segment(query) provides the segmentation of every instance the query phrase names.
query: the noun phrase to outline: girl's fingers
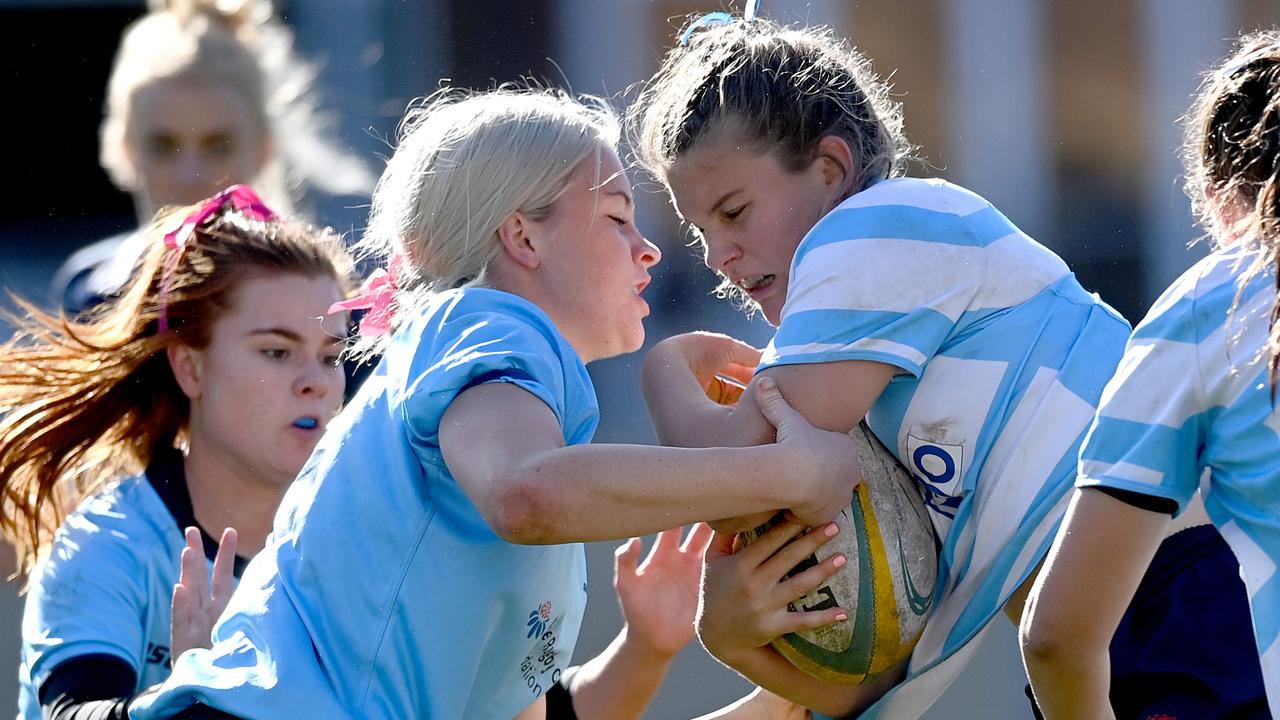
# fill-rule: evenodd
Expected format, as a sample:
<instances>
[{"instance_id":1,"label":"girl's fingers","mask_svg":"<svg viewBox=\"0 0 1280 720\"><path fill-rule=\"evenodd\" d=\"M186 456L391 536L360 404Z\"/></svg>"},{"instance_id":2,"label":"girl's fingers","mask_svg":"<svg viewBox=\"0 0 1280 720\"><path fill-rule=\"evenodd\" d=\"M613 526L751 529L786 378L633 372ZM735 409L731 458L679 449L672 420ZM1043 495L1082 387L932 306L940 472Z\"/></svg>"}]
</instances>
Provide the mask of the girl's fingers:
<instances>
[{"instance_id":1,"label":"girl's fingers","mask_svg":"<svg viewBox=\"0 0 1280 720\"><path fill-rule=\"evenodd\" d=\"M805 530L805 526L794 522L783 520L770 527L764 534L739 551L742 555L744 562L749 562L754 566L761 566L771 557Z\"/></svg>"},{"instance_id":2,"label":"girl's fingers","mask_svg":"<svg viewBox=\"0 0 1280 720\"><path fill-rule=\"evenodd\" d=\"M234 563L238 537L236 530L232 528L225 528L219 543L219 549L214 561L211 592L214 599L219 601L228 599L234 587Z\"/></svg>"},{"instance_id":3,"label":"girl's fingers","mask_svg":"<svg viewBox=\"0 0 1280 720\"><path fill-rule=\"evenodd\" d=\"M191 610L189 589L180 583L175 584L172 597L171 612L171 623L176 628L185 628L190 622Z\"/></svg>"},{"instance_id":4,"label":"girl's fingers","mask_svg":"<svg viewBox=\"0 0 1280 720\"><path fill-rule=\"evenodd\" d=\"M726 557L734 554L736 537L735 533L728 533L714 532L712 538L703 554L703 559L704 563L709 563L723 557Z\"/></svg>"},{"instance_id":5,"label":"girl's fingers","mask_svg":"<svg viewBox=\"0 0 1280 720\"><path fill-rule=\"evenodd\" d=\"M638 567L638 561L642 544L641 538L633 537L615 549L615 579L619 580L623 577L636 574Z\"/></svg>"},{"instance_id":6,"label":"girl's fingers","mask_svg":"<svg viewBox=\"0 0 1280 720\"><path fill-rule=\"evenodd\" d=\"M196 604L202 604L202 599L208 597L208 582L207 571L204 564L204 557L202 549L198 551L189 544L184 548L181 555L180 581L188 590L191 594L191 601Z\"/></svg>"},{"instance_id":7,"label":"girl's fingers","mask_svg":"<svg viewBox=\"0 0 1280 720\"><path fill-rule=\"evenodd\" d=\"M678 527L659 532L656 536L654 544L649 553L646 562L659 554L673 552L679 548L681 536L683 531L683 527Z\"/></svg>"},{"instance_id":8,"label":"girl's fingers","mask_svg":"<svg viewBox=\"0 0 1280 720\"><path fill-rule=\"evenodd\" d=\"M842 568L846 565L845 555L837 554L812 567L805 570L792 577L785 580L778 585L777 596L781 602L793 602L802 598L822 586Z\"/></svg>"},{"instance_id":9,"label":"girl's fingers","mask_svg":"<svg viewBox=\"0 0 1280 720\"><path fill-rule=\"evenodd\" d=\"M839 529L837 523L829 523L813 529L781 548L761 565L761 571L781 581L787 573L811 556L823 545L835 537Z\"/></svg>"},{"instance_id":10,"label":"girl's fingers","mask_svg":"<svg viewBox=\"0 0 1280 720\"><path fill-rule=\"evenodd\" d=\"M847 621L848 612L841 608L829 608L817 611L783 612L784 617L778 620L778 636L801 631L814 629L838 622Z\"/></svg>"},{"instance_id":11,"label":"girl's fingers","mask_svg":"<svg viewBox=\"0 0 1280 720\"><path fill-rule=\"evenodd\" d=\"M751 365L742 364L735 362L731 362L719 371L721 374L745 386L749 385L754 376L755 366Z\"/></svg>"},{"instance_id":12,"label":"girl's fingers","mask_svg":"<svg viewBox=\"0 0 1280 720\"><path fill-rule=\"evenodd\" d=\"M715 533L709 524L704 522L695 524L685 539L681 549L682 552L695 554L699 556L703 555L712 541Z\"/></svg>"}]
</instances>

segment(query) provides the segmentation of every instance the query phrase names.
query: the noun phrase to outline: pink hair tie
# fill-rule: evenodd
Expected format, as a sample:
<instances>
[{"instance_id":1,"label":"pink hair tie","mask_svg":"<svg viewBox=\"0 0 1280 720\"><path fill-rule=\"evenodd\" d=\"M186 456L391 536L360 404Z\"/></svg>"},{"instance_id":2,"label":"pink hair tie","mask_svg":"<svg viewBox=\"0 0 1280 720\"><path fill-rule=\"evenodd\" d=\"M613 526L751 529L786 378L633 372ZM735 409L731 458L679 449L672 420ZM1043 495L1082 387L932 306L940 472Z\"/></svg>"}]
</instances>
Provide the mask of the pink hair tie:
<instances>
[{"instance_id":1,"label":"pink hair tie","mask_svg":"<svg viewBox=\"0 0 1280 720\"><path fill-rule=\"evenodd\" d=\"M167 301L174 273L182 255L198 228L217 216L229 202L232 209L239 212L249 219L269 222L277 219L276 213L266 206L254 190L245 185L233 185L205 201L184 219L180 225L163 236L164 246L175 250L166 261L162 276L159 301L160 313L158 323L159 333L168 331Z\"/></svg>"},{"instance_id":2,"label":"pink hair tie","mask_svg":"<svg viewBox=\"0 0 1280 720\"><path fill-rule=\"evenodd\" d=\"M387 268L374 271L362 286L360 293L355 297L348 300L335 303L328 308L328 315L342 311L369 310L359 322L359 332L362 336L375 337L387 334L390 330L394 320L396 295L398 290L398 283L404 260L402 254L393 256Z\"/></svg>"}]
</instances>

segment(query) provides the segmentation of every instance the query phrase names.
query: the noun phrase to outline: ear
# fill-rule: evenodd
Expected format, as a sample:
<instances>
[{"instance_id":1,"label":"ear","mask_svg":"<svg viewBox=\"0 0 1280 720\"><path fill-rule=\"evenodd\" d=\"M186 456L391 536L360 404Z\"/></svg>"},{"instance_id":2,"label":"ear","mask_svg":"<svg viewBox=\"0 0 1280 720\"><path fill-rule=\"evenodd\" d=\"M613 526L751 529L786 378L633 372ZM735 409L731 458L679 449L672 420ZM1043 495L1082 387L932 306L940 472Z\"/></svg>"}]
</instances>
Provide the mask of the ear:
<instances>
[{"instance_id":1,"label":"ear","mask_svg":"<svg viewBox=\"0 0 1280 720\"><path fill-rule=\"evenodd\" d=\"M203 355L200 351L183 344L175 344L169 346L166 351L169 364L174 377L184 394L191 400L197 399L203 395Z\"/></svg>"},{"instance_id":2,"label":"ear","mask_svg":"<svg viewBox=\"0 0 1280 720\"><path fill-rule=\"evenodd\" d=\"M540 265L541 257L531 241L530 233L533 228L532 223L522 212L516 211L506 218L499 226L497 230L504 254L519 265L528 269L535 269Z\"/></svg>"},{"instance_id":3,"label":"ear","mask_svg":"<svg viewBox=\"0 0 1280 720\"><path fill-rule=\"evenodd\" d=\"M814 163L822 174L823 184L839 191L841 200L854 190L850 185L853 180L856 168L852 151L845 139L835 135L826 135L819 140L815 150Z\"/></svg>"}]
</instances>

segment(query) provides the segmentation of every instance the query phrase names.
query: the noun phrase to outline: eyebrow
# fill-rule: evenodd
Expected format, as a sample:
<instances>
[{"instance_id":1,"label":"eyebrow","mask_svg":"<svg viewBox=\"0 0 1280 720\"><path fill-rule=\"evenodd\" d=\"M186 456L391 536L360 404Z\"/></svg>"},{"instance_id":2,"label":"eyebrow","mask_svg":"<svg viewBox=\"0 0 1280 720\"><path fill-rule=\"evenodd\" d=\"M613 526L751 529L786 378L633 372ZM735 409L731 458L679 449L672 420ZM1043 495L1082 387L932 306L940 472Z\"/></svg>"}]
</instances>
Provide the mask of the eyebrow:
<instances>
[{"instance_id":1,"label":"eyebrow","mask_svg":"<svg viewBox=\"0 0 1280 720\"><path fill-rule=\"evenodd\" d=\"M737 188L729 191L723 194L711 205L710 212L714 213L731 198L735 195L743 191L743 188Z\"/></svg>"},{"instance_id":2,"label":"eyebrow","mask_svg":"<svg viewBox=\"0 0 1280 720\"><path fill-rule=\"evenodd\" d=\"M606 190L605 195L622 197L628 207L632 206L634 203L630 194L623 190L619 189L617 190Z\"/></svg>"},{"instance_id":3,"label":"eyebrow","mask_svg":"<svg viewBox=\"0 0 1280 720\"><path fill-rule=\"evenodd\" d=\"M298 342L302 342L302 338L298 333L286 328L273 327L269 328L262 328L253 330L248 333L250 337L266 335L272 335L279 336L291 341Z\"/></svg>"}]
</instances>

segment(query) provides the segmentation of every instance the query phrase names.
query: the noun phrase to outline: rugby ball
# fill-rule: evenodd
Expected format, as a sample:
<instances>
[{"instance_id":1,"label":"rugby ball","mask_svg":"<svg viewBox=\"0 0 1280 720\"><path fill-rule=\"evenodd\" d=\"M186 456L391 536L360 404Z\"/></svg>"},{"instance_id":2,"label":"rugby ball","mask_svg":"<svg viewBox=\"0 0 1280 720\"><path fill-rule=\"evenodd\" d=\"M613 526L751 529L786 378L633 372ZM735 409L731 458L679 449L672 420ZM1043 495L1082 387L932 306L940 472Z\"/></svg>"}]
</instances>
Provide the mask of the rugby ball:
<instances>
[{"instance_id":1,"label":"rugby ball","mask_svg":"<svg viewBox=\"0 0 1280 720\"><path fill-rule=\"evenodd\" d=\"M788 605L792 612L816 610L839 606L848 612L847 621L776 638L771 644L796 667L821 680L842 684L860 684L896 668L909 657L922 632L934 598L938 571L937 544L920 488L909 473L863 422L849 433L856 446L862 477L850 506L835 518L841 532L788 574L794 575L840 552L848 561L825 585ZM717 380L706 394L719 402L735 402L742 392L732 381ZM766 532L771 522L739 535L740 542L747 544Z\"/></svg>"}]
</instances>

